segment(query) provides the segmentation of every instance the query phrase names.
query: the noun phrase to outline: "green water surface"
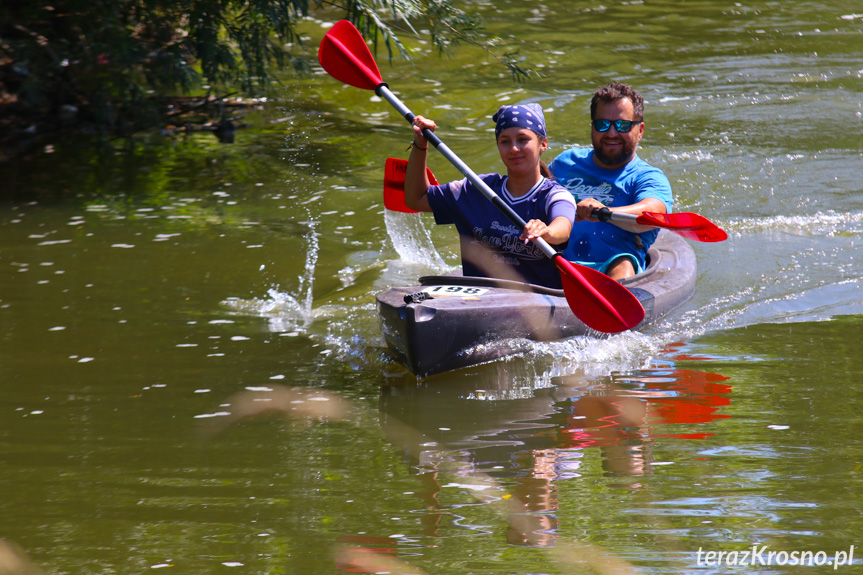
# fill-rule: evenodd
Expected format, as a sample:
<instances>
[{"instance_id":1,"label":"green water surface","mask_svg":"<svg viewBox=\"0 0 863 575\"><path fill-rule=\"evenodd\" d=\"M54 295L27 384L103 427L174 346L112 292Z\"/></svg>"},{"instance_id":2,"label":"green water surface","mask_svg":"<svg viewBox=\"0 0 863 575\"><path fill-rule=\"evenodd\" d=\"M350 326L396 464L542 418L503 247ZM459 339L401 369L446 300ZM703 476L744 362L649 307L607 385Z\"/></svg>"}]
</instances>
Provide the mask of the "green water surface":
<instances>
[{"instance_id":1,"label":"green water surface","mask_svg":"<svg viewBox=\"0 0 863 575\"><path fill-rule=\"evenodd\" d=\"M143 135L132 148L106 153L65 140L0 169L0 571L9 554L27 558L47 573L400 573L459 574L683 573L855 571L855 565L794 566L792 555L844 562L863 531L861 469L863 298L860 240L863 223L863 6L848 0L809 2L630 1L601 4L558 1L471 3L541 76L519 85L486 54L468 46L444 58L421 52L413 62L379 60L384 78L415 112L435 118L442 138L478 172L500 170L489 116L502 103L538 102L546 109L552 155L589 141L587 105L593 89L610 80L630 81L647 99L646 132L639 154L670 176L679 210L699 212L730 232L722 244L693 244L700 264L694 298L644 333L530 346L516 358L419 381L390 358L378 328L373 294L458 263L456 233L425 218L383 213L381 190L384 157L405 157L411 130L383 101L321 75L284 79L286 88L227 146L202 133L172 138ZM773 563L729 567L755 546ZM441 180L458 177L442 158L431 156L430 165ZM317 46L326 23L309 20L309 46Z\"/></svg>"}]
</instances>

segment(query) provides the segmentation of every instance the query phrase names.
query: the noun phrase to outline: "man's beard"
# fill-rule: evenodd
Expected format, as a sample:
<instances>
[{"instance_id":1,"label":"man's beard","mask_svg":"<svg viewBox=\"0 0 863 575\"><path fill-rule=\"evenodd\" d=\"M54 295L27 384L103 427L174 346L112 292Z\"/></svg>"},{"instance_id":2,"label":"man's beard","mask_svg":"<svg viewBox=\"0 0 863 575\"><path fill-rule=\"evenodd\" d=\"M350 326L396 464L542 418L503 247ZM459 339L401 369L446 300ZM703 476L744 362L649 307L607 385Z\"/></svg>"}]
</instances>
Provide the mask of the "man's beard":
<instances>
[{"instance_id":1,"label":"man's beard","mask_svg":"<svg viewBox=\"0 0 863 575\"><path fill-rule=\"evenodd\" d=\"M634 151L634 146L625 140L623 140L622 145L616 153L606 153L604 146L595 147L594 152L600 163L607 166L616 166L625 162L631 157Z\"/></svg>"}]
</instances>

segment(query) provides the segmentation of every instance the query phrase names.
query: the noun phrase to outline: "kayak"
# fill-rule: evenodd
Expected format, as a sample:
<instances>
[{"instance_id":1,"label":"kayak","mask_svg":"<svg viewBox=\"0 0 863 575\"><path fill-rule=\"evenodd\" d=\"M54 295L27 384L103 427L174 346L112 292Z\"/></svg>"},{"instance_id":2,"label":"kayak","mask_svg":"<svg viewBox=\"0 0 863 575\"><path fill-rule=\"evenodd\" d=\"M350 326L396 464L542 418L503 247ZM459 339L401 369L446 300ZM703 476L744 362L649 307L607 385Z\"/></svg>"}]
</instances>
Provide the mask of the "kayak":
<instances>
[{"instance_id":1,"label":"kayak","mask_svg":"<svg viewBox=\"0 0 863 575\"><path fill-rule=\"evenodd\" d=\"M419 277L417 285L391 288L376 295L380 325L387 345L398 361L421 378L498 359L524 350L524 341L553 341L578 336L600 337L604 335L585 326L572 312L562 290L507 280L456 275ZM649 250L647 270L620 282L632 292L644 307L646 317L633 329L638 330L656 321L687 301L694 294L696 277L696 258L690 245L681 237L667 230L660 230L657 239Z\"/></svg>"}]
</instances>

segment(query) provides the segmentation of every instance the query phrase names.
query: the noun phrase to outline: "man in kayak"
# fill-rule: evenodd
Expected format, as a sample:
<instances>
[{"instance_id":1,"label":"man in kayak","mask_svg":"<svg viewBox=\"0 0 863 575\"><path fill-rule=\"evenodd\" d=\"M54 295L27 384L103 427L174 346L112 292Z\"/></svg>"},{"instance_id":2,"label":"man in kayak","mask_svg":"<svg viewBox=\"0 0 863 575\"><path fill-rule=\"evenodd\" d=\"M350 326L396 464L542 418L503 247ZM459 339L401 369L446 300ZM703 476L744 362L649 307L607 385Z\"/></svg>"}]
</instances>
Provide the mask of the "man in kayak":
<instances>
[{"instance_id":1,"label":"man in kayak","mask_svg":"<svg viewBox=\"0 0 863 575\"><path fill-rule=\"evenodd\" d=\"M662 171L646 163L637 156L636 149L644 133L644 99L631 86L621 83L612 83L597 90L591 100L591 134L592 148L573 148L559 154L549 166L554 178L572 192L577 202L577 216L564 256L571 261L594 268L618 280L638 273L646 267L647 250L658 234L658 228L636 224L602 222L592 215L595 210L606 207L613 211L639 215L643 212L667 213L671 211L673 196L669 181Z\"/></svg>"},{"instance_id":2,"label":"man in kayak","mask_svg":"<svg viewBox=\"0 0 863 575\"><path fill-rule=\"evenodd\" d=\"M501 159L506 167L506 175L486 174L478 176L528 224L520 230L466 178L441 185L430 185L426 168L428 143L423 134L424 129L435 130L436 123L420 116L413 119L414 139L405 177L405 204L416 211L433 212L437 224L455 224L459 233L464 276L491 277L516 280L559 289L563 287L561 276L555 264L531 240L540 237L552 245L564 244L569 237L575 213L575 202L572 194L549 177L548 169L540 160L541 153L547 149L546 127L542 108L536 104L501 106L494 116L496 141Z\"/></svg>"}]
</instances>

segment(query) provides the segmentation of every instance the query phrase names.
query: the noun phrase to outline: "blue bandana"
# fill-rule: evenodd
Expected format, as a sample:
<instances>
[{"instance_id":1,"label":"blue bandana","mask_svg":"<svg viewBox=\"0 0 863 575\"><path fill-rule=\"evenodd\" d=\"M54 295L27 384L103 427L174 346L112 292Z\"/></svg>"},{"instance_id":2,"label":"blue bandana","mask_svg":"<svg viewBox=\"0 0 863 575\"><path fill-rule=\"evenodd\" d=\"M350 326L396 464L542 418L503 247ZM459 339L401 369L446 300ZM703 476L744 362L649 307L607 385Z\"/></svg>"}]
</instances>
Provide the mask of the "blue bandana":
<instances>
[{"instance_id":1,"label":"blue bandana","mask_svg":"<svg viewBox=\"0 0 863 575\"><path fill-rule=\"evenodd\" d=\"M512 127L516 127L528 129L536 133L542 138L547 138L544 116L541 106L538 104L533 104L501 106L491 119L496 122L495 133L496 140L502 131Z\"/></svg>"}]
</instances>

